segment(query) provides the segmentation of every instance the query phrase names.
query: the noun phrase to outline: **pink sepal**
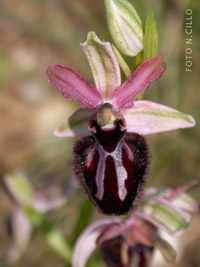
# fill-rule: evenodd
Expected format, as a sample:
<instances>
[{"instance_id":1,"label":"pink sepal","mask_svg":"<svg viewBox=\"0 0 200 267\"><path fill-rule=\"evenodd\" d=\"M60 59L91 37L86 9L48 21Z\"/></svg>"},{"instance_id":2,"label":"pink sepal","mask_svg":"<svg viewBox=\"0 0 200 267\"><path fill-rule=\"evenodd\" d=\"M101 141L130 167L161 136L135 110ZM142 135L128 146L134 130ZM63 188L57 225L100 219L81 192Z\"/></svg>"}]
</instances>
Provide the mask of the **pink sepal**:
<instances>
[{"instance_id":1,"label":"pink sepal","mask_svg":"<svg viewBox=\"0 0 200 267\"><path fill-rule=\"evenodd\" d=\"M146 135L178 129L185 128L189 128L195 126L195 120L191 116L178 111L169 107L149 101L142 100L140 101L135 101L133 108L125 110L123 113L127 124L127 131L137 133L142 135Z\"/></svg>"},{"instance_id":2,"label":"pink sepal","mask_svg":"<svg viewBox=\"0 0 200 267\"><path fill-rule=\"evenodd\" d=\"M73 253L72 262L72 267L85 267L87 260L93 251L95 250L97 246L96 241L103 228L107 225L111 224L112 223L118 223L122 221L119 219L105 219L96 222L92 224L87 228L85 230L78 239L75 245Z\"/></svg>"}]
</instances>

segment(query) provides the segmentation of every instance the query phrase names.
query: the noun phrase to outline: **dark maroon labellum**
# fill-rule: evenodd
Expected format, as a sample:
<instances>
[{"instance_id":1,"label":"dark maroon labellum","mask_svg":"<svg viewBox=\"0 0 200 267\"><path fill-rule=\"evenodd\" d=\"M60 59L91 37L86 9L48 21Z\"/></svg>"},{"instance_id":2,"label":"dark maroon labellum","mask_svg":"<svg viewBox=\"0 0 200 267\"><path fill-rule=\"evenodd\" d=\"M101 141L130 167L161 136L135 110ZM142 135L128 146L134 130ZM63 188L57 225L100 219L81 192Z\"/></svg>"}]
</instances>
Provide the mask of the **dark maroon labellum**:
<instances>
[{"instance_id":1,"label":"dark maroon labellum","mask_svg":"<svg viewBox=\"0 0 200 267\"><path fill-rule=\"evenodd\" d=\"M144 138L138 134L130 133L126 133L126 124L121 112L115 109L109 104L103 104L92 117L89 125L92 135L80 139L75 143L74 150L74 171L80 183L85 189L95 206L97 206L99 210L105 214L117 214L115 215L125 214L134 204L142 191L143 185L149 164L149 153L148 146Z\"/></svg>"},{"instance_id":2,"label":"dark maroon labellum","mask_svg":"<svg viewBox=\"0 0 200 267\"><path fill-rule=\"evenodd\" d=\"M108 267L128 267L133 266L144 267L148 267L149 265L149 260L152 256L153 248L145 246L139 243L132 246L128 244L129 243L125 241L122 236L119 236L112 239L108 240L107 240L100 246L101 254Z\"/></svg>"}]
</instances>

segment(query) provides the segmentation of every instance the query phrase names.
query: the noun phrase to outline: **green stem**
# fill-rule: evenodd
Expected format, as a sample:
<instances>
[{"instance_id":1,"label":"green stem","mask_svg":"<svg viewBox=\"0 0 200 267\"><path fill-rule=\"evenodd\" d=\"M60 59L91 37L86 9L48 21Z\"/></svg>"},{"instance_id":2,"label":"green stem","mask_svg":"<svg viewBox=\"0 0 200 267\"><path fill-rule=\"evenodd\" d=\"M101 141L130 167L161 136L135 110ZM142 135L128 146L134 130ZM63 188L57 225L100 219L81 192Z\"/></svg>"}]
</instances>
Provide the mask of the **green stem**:
<instances>
[{"instance_id":1,"label":"green stem","mask_svg":"<svg viewBox=\"0 0 200 267\"><path fill-rule=\"evenodd\" d=\"M49 221L46 219L44 215L34 209L30 207L23 208L25 213L33 225L34 226L40 231L45 238L48 244L68 263L71 264L72 250L71 246L67 241L64 236L62 232Z\"/></svg>"}]
</instances>

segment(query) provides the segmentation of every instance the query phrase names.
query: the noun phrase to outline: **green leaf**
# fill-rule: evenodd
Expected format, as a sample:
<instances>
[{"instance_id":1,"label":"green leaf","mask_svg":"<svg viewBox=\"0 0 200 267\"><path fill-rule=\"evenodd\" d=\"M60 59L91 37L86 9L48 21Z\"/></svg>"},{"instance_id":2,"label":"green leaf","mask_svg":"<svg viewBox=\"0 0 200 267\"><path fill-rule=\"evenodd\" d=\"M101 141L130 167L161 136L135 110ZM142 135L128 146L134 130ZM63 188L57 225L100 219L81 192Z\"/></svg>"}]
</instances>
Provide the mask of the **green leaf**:
<instances>
[{"instance_id":1,"label":"green leaf","mask_svg":"<svg viewBox=\"0 0 200 267\"><path fill-rule=\"evenodd\" d=\"M151 7L149 7L147 15L145 30L144 37L144 50L143 61L149 59L153 57L158 56L159 42L159 37L156 22L154 16L153 11Z\"/></svg>"},{"instance_id":2,"label":"green leaf","mask_svg":"<svg viewBox=\"0 0 200 267\"><path fill-rule=\"evenodd\" d=\"M77 218L73 233L73 242L77 241L76 240L83 231L88 225L90 221L92 215L94 211L94 210L93 206L88 198L86 198L83 202L80 208L80 210L78 218Z\"/></svg>"}]
</instances>

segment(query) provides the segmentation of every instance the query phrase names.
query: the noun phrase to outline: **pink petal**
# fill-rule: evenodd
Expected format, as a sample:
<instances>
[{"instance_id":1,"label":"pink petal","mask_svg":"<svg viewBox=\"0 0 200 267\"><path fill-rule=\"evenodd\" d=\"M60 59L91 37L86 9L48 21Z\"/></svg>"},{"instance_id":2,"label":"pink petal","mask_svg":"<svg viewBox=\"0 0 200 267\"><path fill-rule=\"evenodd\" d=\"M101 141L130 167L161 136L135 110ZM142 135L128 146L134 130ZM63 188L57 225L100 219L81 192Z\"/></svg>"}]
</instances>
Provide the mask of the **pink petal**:
<instances>
[{"instance_id":1,"label":"pink petal","mask_svg":"<svg viewBox=\"0 0 200 267\"><path fill-rule=\"evenodd\" d=\"M77 100L80 104L81 107L86 107L92 109L96 107L102 102L102 98L100 94L95 87L94 87L90 84L82 77L79 74L72 70L64 66L60 65L51 65L53 66L49 66L46 72L47 77L50 84L54 86L59 92L65 98Z\"/></svg>"},{"instance_id":2,"label":"pink petal","mask_svg":"<svg viewBox=\"0 0 200 267\"><path fill-rule=\"evenodd\" d=\"M83 109L81 108L73 113L69 118L67 118L63 121L56 127L54 131L54 135L61 138L66 137L81 137L86 136L91 134L88 128L89 120L91 117L93 113L93 111L89 109Z\"/></svg>"},{"instance_id":3,"label":"pink petal","mask_svg":"<svg viewBox=\"0 0 200 267\"><path fill-rule=\"evenodd\" d=\"M175 199L171 202L173 206L174 206L184 211L185 212L187 212L191 214L192 213L197 213L199 208L197 203L194 200L194 199L187 194L185 193L182 194L182 195Z\"/></svg>"},{"instance_id":4,"label":"pink petal","mask_svg":"<svg viewBox=\"0 0 200 267\"><path fill-rule=\"evenodd\" d=\"M67 200L68 200L68 196L66 195L61 195L63 196L58 196L51 199L50 199L43 197L36 197L33 202L33 207L38 211L42 213L44 213L52 210L53 209L57 208L66 204Z\"/></svg>"},{"instance_id":5,"label":"pink petal","mask_svg":"<svg viewBox=\"0 0 200 267\"><path fill-rule=\"evenodd\" d=\"M20 251L25 250L29 242L32 230L32 226L29 220L25 214L21 209L17 207L17 208L14 209L12 219L12 224L13 236L15 244L19 250Z\"/></svg>"},{"instance_id":6,"label":"pink petal","mask_svg":"<svg viewBox=\"0 0 200 267\"><path fill-rule=\"evenodd\" d=\"M127 243L132 244L139 243L149 247L153 245L153 242L151 234L146 230L148 229L145 225L141 224L141 221L136 217L134 217L134 212L133 215L130 219L116 223L111 223L104 228L101 232L97 240L97 245L100 246L106 241L109 240L116 238L118 236L123 236L123 237L125 241L126 239Z\"/></svg>"},{"instance_id":7,"label":"pink petal","mask_svg":"<svg viewBox=\"0 0 200 267\"><path fill-rule=\"evenodd\" d=\"M124 220L124 222L114 223L111 224L111 223L107 226L105 226L105 228L100 234L97 240L97 243L99 246L103 244L102 243L106 241L114 238L118 236L119 236L130 228L130 224L129 226Z\"/></svg>"},{"instance_id":8,"label":"pink petal","mask_svg":"<svg viewBox=\"0 0 200 267\"><path fill-rule=\"evenodd\" d=\"M186 128L193 127L195 123L194 119L189 115L180 112L176 110L163 105L148 101L140 100L142 101L135 101L134 107L123 112L127 125L127 131L137 133L143 135L147 135L162 132L169 131L182 128Z\"/></svg>"},{"instance_id":9,"label":"pink petal","mask_svg":"<svg viewBox=\"0 0 200 267\"><path fill-rule=\"evenodd\" d=\"M75 192L76 188L75 178L71 177L65 191L61 193L58 184L56 187L57 182L59 182L59 180L53 180L47 185L39 191L36 191L35 196L33 200L33 208L42 213L44 213L50 211L61 206L62 206L67 203L67 202ZM60 187L62 187L61 180L60 182Z\"/></svg>"},{"instance_id":10,"label":"pink petal","mask_svg":"<svg viewBox=\"0 0 200 267\"><path fill-rule=\"evenodd\" d=\"M122 221L119 219L104 219L106 220L101 220L96 222L92 224L87 228L85 230L78 239L75 245L72 258L72 267L84 267L89 257L94 250L95 250L97 246L96 241L103 228L107 225L116 222L116 223Z\"/></svg>"},{"instance_id":11,"label":"pink petal","mask_svg":"<svg viewBox=\"0 0 200 267\"><path fill-rule=\"evenodd\" d=\"M154 188L148 188L145 190L145 194L143 198L143 202L147 201L152 198L158 196L164 200L169 202L172 205L177 208L185 212L189 213L189 214L198 212L198 205L194 200L193 198L188 195L188 194L184 192L187 191L191 187L197 185L197 180L193 180L183 185L179 186L175 189L167 188L162 189Z\"/></svg>"},{"instance_id":12,"label":"pink petal","mask_svg":"<svg viewBox=\"0 0 200 267\"><path fill-rule=\"evenodd\" d=\"M26 249L30 240L32 232L32 226L30 222L26 216L20 208L16 207L13 211L12 213L11 228L12 238L13 242L10 248L8 249L7 253L2 261L0 259L0 266L9 266L15 262L19 260L19 259L25 252Z\"/></svg>"},{"instance_id":13,"label":"pink petal","mask_svg":"<svg viewBox=\"0 0 200 267\"><path fill-rule=\"evenodd\" d=\"M148 198L152 195L154 195L158 192L158 188L154 187L147 187L149 188L145 188L144 191L143 199L147 199Z\"/></svg>"},{"instance_id":14,"label":"pink petal","mask_svg":"<svg viewBox=\"0 0 200 267\"><path fill-rule=\"evenodd\" d=\"M197 181L195 180L192 181L187 183L183 185L178 187L174 190L169 191L168 195L164 198L168 201L172 203L172 205L186 212L190 213L194 213L198 212L198 204L194 201L195 200L186 193L184 192L186 191L191 187L197 185Z\"/></svg>"},{"instance_id":15,"label":"pink petal","mask_svg":"<svg viewBox=\"0 0 200 267\"><path fill-rule=\"evenodd\" d=\"M172 190L170 196L166 197L165 199L169 201L173 201L175 199L179 197L186 191L191 187L195 185L197 185L198 182L195 180L193 180L183 185L177 187L176 189Z\"/></svg>"},{"instance_id":16,"label":"pink petal","mask_svg":"<svg viewBox=\"0 0 200 267\"><path fill-rule=\"evenodd\" d=\"M138 243L142 244L146 246L152 247L153 246L153 242L152 229L150 229L147 225L143 224L142 224L141 220L136 217L134 217L134 212L132 216L132 217L128 219L127 224L129 224L130 230L130 232L125 234L128 241L133 244L134 243ZM148 231L149 230L151 231Z\"/></svg>"},{"instance_id":17,"label":"pink petal","mask_svg":"<svg viewBox=\"0 0 200 267\"><path fill-rule=\"evenodd\" d=\"M116 106L117 107L121 109L128 108L129 106L129 108L133 106L133 102L135 98L138 94L146 91L151 83L155 80L161 77L165 71L166 67L165 63L160 56L145 60L136 70L129 79L125 82L119 87L116 90L113 95L113 101Z\"/></svg>"}]
</instances>

